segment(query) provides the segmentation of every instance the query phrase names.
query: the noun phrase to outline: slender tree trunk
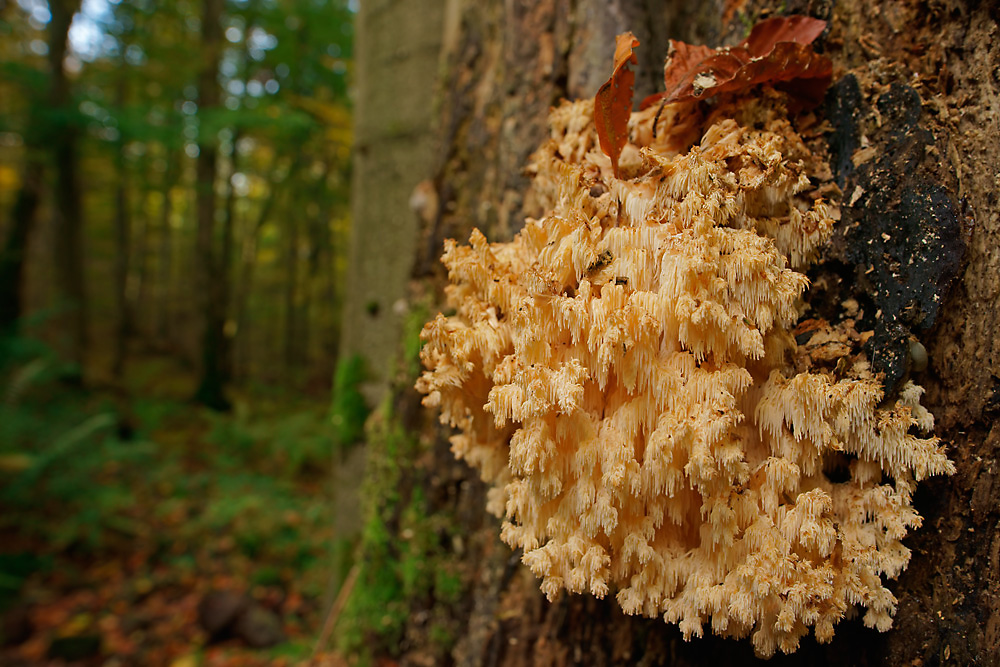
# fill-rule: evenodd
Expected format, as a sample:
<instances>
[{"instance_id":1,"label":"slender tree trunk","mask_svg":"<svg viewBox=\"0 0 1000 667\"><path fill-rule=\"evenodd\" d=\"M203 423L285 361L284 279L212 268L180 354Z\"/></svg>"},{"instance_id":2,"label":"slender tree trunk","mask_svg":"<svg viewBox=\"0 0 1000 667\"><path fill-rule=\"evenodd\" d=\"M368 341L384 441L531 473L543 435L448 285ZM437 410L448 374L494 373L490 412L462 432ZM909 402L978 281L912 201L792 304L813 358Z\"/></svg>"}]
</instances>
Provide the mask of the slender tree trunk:
<instances>
[{"instance_id":1,"label":"slender tree trunk","mask_svg":"<svg viewBox=\"0 0 1000 667\"><path fill-rule=\"evenodd\" d=\"M905 542L913 552L908 569L890 586L899 603L892 631L881 633L864 627L859 618L842 619L831 644L819 645L810 636L794 655L775 657L771 665L997 664L1000 648L1000 375L1000 254L996 165L1000 163L997 64L1000 56L995 5L945 1L936 12L909 0L873 4L850 0L833 3L689 3L630 0L570 2L455 1L447 3L443 47L447 61L440 87L437 160L426 176L440 203L422 217L415 269L427 292L440 293L444 279L437 262L443 238L465 239L476 226L492 241L511 238L528 216L539 216L522 169L529 154L547 138L546 111L561 98L591 98L610 73L615 34L631 29L639 38L636 99L662 88L662 66L669 38L713 45L739 42L749 21L795 9L830 21L821 43L839 75L822 110L831 131L816 137L829 143L834 171L845 194L841 207L847 228L869 230L890 215L902 225L910 218L952 229L961 222L969 236L967 262L950 294L938 291L911 327L929 349L930 369L917 377L958 470L954 476L922 482L914 503L925 522ZM539 593L538 582L498 538L499 523L484 512L486 490L474 473L453 462L445 430L438 430L408 386L395 388L392 404L407 430L437 444L398 464L405 479L392 490L419 486L431 512L460 536L449 554L465 585L458 604L410 600L403 645L386 649L404 663L432 656L461 665L749 664L755 662L750 642L720 639L706 626L706 638L684 641L676 625L622 614L613 596L565 595L551 604ZM406 29L375 31L391 23L390 10L367 16L363 4L359 25L359 110L373 103L393 73L379 71L364 43L404 43ZM369 187L367 165L395 154L391 140L380 146L368 138L392 127L387 108L362 115L355 198ZM364 280L383 247L377 238L394 228L388 224L354 238L351 274ZM865 283L867 268L829 263L823 283ZM444 653L436 653L426 618L455 631L459 640ZM937 245L949 252L962 244L961 233L946 233ZM868 297L892 286L871 284ZM410 214L397 203L395 220ZM355 339L344 344L351 351L362 347ZM883 206L865 207L879 195Z\"/></svg>"},{"instance_id":2,"label":"slender tree trunk","mask_svg":"<svg viewBox=\"0 0 1000 667\"><path fill-rule=\"evenodd\" d=\"M224 207L220 274L225 277L219 287L219 298L223 311L221 355L222 359L222 374L227 382L233 378L233 340L230 334L228 323L230 319L230 298L233 263L232 259L235 240L236 190L232 180L238 169L238 157L237 146L240 136L239 129L234 129L229 160L229 175L226 200Z\"/></svg>"},{"instance_id":3,"label":"slender tree trunk","mask_svg":"<svg viewBox=\"0 0 1000 667\"><path fill-rule=\"evenodd\" d=\"M324 239L319 246L317 271L322 288L318 291L324 315L321 320L322 328L318 331L319 339L318 349L321 358L329 360L331 369L328 376L332 376L336 365L336 360L340 342L339 338L342 304L336 259L338 255L339 239L334 223L332 206L321 216L324 227Z\"/></svg>"},{"instance_id":4,"label":"slender tree trunk","mask_svg":"<svg viewBox=\"0 0 1000 667\"><path fill-rule=\"evenodd\" d=\"M291 163L284 178L279 180L276 168L268 185L268 193L257 214L255 221L244 234L241 245L239 278L237 282L234 307L236 326L236 371L240 379L245 379L249 376L251 340L254 332L250 329L249 302L253 290L257 258L257 249L261 230L268 221L275 207L282 183L291 179L297 170L298 156Z\"/></svg>"},{"instance_id":5,"label":"slender tree trunk","mask_svg":"<svg viewBox=\"0 0 1000 667\"><path fill-rule=\"evenodd\" d=\"M204 0L202 21L203 67L199 77L199 112L201 125L197 166L197 253L200 275L200 289L202 304L202 349L199 385L195 395L196 400L210 408L219 410L228 409L229 402L225 395L224 357L224 336L225 308L223 283L226 279L220 256L216 251L215 228L216 203L215 188L217 173L217 138L208 134L206 119L219 105L220 90L216 79L221 51L221 23L224 0Z\"/></svg>"},{"instance_id":6,"label":"slender tree trunk","mask_svg":"<svg viewBox=\"0 0 1000 667\"><path fill-rule=\"evenodd\" d=\"M150 217L146 212L149 206L149 200L152 192L148 172L137 196L143 204L135 222L134 239L130 274L127 278L126 297L131 315L131 328L128 335L140 335L148 341L153 314L150 304L151 289L150 268L150 244L151 228Z\"/></svg>"},{"instance_id":7,"label":"slender tree trunk","mask_svg":"<svg viewBox=\"0 0 1000 667\"><path fill-rule=\"evenodd\" d=\"M87 305L83 256L83 239L81 199L77 170L77 145L78 131L72 106L71 84L64 67L69 27L80 3L75 0L54 0L50 4L51 16L48 60L52 79L50 100L52 108L62 110L69 119L60 121L52 136L55 177L54 195L56 228L55 237L55 272L62 310L58 325L61 347L66 356L76 367L77 379L82 382L85 370L85 358L88 340L87 325Z\"/></svg>"},{"instance_id":8,"label":"slender tree trunk","mask_svg":"<svg viewBox=\"0 0 1000 667\"><path fill-rule=\"evenodd\" d=\"M314 293L317 289L319 281L322 255L329 243L329 207L317 205L312 213L307 210L306 216L305 243L306 270L302 280L301 294L297 311L298 358L299 364L309 369L308 380L317 376L312 361L313 357L311 348L315 325L313 313ZM331 166L328 161L324 161L321 173L311 187L311 199L315 202L323 201L323 196ZM336 306L332 302L324 304L324 308L331 309Z\"/></svg>"},{"instance_id":9,"label":"slender tree trunk","mask_svg":"<svg viewBox=\"0 0 1000 667\"><path fill-rule=\"evenodd\" d=\"M174 341L174 296L173 271L174 241L171 220L173 209L172 191L180 171L180 154L172 151L166 155L167 165L161 188L162 198L159 226L159 245L157 265L157 297L155 301L155 313L154 336L158 343L167 347Z\"/></svg>"},{"instance_id":10,"label":"slender tree trunk","mask_svg":"<svg viewBox=\"0 0 1000 667\"><path fill-rule=\"evenodd\" d=\"M296 302L299 289L299 269L298 264L299 242L299 230L301 223L297 215L292 215L283 227L286 238L285 273L284 282L284 329L283 333L284 347L284 365L286 376L290 381L294 379L298 367L299 343L297 333Z\"/></svg>"},{"instance_id":11,"label":"slender tree trunk","mask_svg":"<svg viewBox=\"0 0 1000 667\"><path fill-rule=\"evenodd\" d=\"M307 230L306 269L299 313L300 360L309 371L309 379L315 376L314 369L312 364L313 356L311 348L315 326L313 313L314 293L317 288L320 267L322 235L318 232L324 223L322 210L315 216L310 216L307 222ZM325 308L334 308L334 303L324 304Z\"/></svg>"},{"instance_id":12,"label":"slender tree trunk","mask_svg":"<svg viewBox=\"0 0 1000 667\"><path fill-rule=\"evenodd\" d=\"M11 211L10 226L0 258L0 336L15 333L18 322L24 312L23 294L25 275L25 259L30 232L34 227L43 184L44 167L35 147L28 145L28 154L22 175L22 184Z\"/></svg>"},{"instance_id":13,"label":"slender tree trunk","mask_svg":"<svg viewBox=\"0 0 1000 667\"><path fill-rule=\"evenodd\" d=\"M133 329L133 313L128 295L128 282L130 267L131 239L131 225L128 193L129 177L126 162L125 150L127 139L124 134L120 136L116 150L117 181L115 191L115 211L114 224L116 243L115 278L115 294L118 310L118 318L115 329L114 338L112 370L114 377L120 380L124 374L127 352L128 339ZM123 59L118 62L119 69L116 96L116 101L119 111L125 108L127 94L127 85L126 64Z\"/></svg>"}]
</instances>

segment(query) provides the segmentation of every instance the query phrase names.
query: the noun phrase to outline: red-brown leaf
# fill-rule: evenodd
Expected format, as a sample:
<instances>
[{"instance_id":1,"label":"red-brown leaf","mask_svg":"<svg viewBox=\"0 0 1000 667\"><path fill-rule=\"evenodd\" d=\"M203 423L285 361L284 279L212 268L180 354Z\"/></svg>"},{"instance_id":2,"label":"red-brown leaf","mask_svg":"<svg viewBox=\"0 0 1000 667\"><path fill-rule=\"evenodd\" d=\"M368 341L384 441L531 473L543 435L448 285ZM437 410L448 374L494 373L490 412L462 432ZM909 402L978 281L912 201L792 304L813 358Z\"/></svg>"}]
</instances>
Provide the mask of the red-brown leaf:
<instances>
[{"instance_id":1,"label":"red-brown leaf","mask_svg":"<svg viewBox=\"0 0 1000 667\"><path fill-rule=\"evenodd\" d=\"M633 88L635 75L627 65L638 62L632 50L640 44L632 32L617 35L613 74L596 94L594 116L601 149L610 157L615 177L619 176L618 162L621 152L628 140L628 121L632 110Z\"/></svg>"},{"instance_id":2,"label":"red-brown leaf","mask_svg":"<svg viewBox=\"0 0 1000 667\"><path fill-rule=\"evenodd\" d=\"M643 107L662 97L667 103L696 99L701 100L719 93L743 90L757 84L766 83L784 83L790 92L813 103L818 102L832 75L832 65L828 58L814 52L809 45L822 33L826 25L824 21L803 16L775 17L758 23L740 45L716 50L705 47L693 47L677 42L671 42L671 53L666 60L664 76L666 87L665 93L643 100Z\"/></svg>"},{"instance_id":3,"label":"red-brown leaf","mask_svg":"<svg viewBox=\"0 0 1000 667\"><path fill-rule=\"evenodd\" d=\"M755 59L768 55L778 43L791 42L806 45L810 44L822 33L826 26L826 22L812 17L797 15L785 17L774 17L757 23L752 29L750 35L741 43Z\"/></svg>"},{"instance_id":4,"label":"red-brown leaf","mask_svg":"<svg viewBox=\"0 0 1000 667\"><path fill-rule=\"evenodd\" d=\"M702 45L692 45L671 39L664 69L666 89L668 92L681 84L686 74L694 70L705 59L715 54L715 49Z\"/></svg>"}]
</instances>

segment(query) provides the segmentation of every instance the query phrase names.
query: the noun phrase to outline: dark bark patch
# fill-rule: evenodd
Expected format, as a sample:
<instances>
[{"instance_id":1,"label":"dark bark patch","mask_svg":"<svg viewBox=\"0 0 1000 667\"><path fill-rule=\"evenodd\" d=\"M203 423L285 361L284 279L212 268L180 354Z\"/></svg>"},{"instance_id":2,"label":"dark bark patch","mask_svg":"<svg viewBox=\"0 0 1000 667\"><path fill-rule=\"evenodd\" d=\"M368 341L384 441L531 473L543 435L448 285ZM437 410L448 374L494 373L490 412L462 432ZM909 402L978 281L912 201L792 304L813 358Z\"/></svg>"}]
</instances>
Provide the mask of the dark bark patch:
<instances>
[{"instance_id":1,"label":"dark bark patch","mask_svg":"<svg viewBox=\"0 0 1000 667\"><path fill-rule=\"evenodd\" d=\"M922 99L914 88L894 82L870 109L863 106L857 80L849 75L837 83L827 101L827 115L835 129L829 139L834 176L844 192L843 216L838 229L840 258L854 268L854 296L865 305L862 327L875 330L867 349L875 371L883 373L887 394L891 394L911 372L909 337L929 331L952 284L961 269L966 249L967 221L940 160L946 144L920 123ZM876 119L869 135L864 134L865 120Z\"/></svg>"}]
</instances>

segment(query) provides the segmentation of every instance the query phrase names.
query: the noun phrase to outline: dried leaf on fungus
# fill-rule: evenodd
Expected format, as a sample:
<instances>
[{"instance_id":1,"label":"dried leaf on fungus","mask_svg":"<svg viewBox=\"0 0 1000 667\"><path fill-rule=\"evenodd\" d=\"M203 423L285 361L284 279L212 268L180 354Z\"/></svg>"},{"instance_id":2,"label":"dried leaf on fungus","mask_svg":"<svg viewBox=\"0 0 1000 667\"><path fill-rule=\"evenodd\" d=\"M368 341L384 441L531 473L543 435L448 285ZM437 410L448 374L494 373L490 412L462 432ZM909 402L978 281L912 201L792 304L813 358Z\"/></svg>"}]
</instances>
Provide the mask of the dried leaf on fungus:
<instances>
[{"instance_id":1,"label":"dried leaf on fungus","mask_svg":"<svg viewBox=\"0 0 1000 667\"><path fill-rule=\"evenodd\" d=\"M610 78L600 89L595 98L595 123L601 148L610 157L615 177L619 176L618 160L621 152L628 140L628 123L632 109L634 74L627 65L638 63L632 50L640 43L630 31L617 36L613 72Z\"/></svg>"},{"instance_id":2,"label":"dried leaf on fungus","mask_svg":"<svg viewBox=\"0 0 1000 667\"><path fill-rule=\"evenodd\" d=\"M702 46L694 46L672 40L664 68L665 92L647 98L642 102L643 109L660 100L667 103L706 99L718 93L739 91L761 83L781 84L786 91L810 103L818 102L832 75L832 64L828 58L814 52L810 45L825 29L827 22L805 16L774 17L758 23L747 38L737 46L712 49Z\"/></svg>"},{"instance_id":3,"label":"dried leaf on fungus","mask_svg":"<svg viewBox=\"0 0 1000 667\"><path fill-rule=\"evenodd\" d=\"M664 73L665 79L665 90L670 91L678 88L683 85L686 76L693 71L705 60L716 53L716 50L704 45L692 45L674 40L670 40Z\"/></svg>"}]
</instances>

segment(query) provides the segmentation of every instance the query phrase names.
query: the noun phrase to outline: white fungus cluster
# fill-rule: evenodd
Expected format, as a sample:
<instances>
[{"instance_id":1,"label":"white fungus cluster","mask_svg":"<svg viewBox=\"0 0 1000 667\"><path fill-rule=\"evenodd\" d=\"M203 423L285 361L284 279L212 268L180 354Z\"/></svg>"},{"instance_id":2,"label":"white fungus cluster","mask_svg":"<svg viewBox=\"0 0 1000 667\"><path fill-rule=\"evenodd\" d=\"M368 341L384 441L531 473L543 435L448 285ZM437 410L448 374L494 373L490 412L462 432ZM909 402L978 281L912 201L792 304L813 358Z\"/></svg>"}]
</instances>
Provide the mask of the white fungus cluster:
<instances>
[{"instance_id":1,"label":"white fungus cluster","mask_svg":"<svg viewBox=\"0 0 1000 667\"><path fill-rule=\"evenodd\" d=\"M453 450L492 484L490 509L503 518L502 537L538 577L550 599L563 591L615 596L624 611L677 622L686 637L714 634L751 638L759 655L794 651L811 626L820 642L831 640L836 622L862 608L866 625L887 630L897 603L882 579L898 576L911 555L900 540L921 521L911 505L916 480L954 471L937 439L912 433L931 430L934 418L919 405L920 388L908 383L898 400L882 405L883 389L857 356L833 369L794 373L795 342L791 335L807 280L803 273L831 232L831 212L809 179L824 169L792 127L781 95L768 90L757 98L724 102L706 117L692 104L667 106L653 135L654 109L633 114L618 180L598 145L591 102L565 103L551 114L552 138L533 156L534 187L549 211L541 220L528 220L512 243L490 243L475 230L467 247L448 240L443 258L451 280L445 294L454 316L439 315L422 331L424 372L417 387L457 432L451 439Z\"/></svg>"}]
</instances>

